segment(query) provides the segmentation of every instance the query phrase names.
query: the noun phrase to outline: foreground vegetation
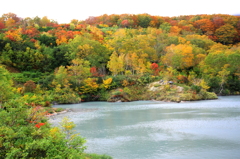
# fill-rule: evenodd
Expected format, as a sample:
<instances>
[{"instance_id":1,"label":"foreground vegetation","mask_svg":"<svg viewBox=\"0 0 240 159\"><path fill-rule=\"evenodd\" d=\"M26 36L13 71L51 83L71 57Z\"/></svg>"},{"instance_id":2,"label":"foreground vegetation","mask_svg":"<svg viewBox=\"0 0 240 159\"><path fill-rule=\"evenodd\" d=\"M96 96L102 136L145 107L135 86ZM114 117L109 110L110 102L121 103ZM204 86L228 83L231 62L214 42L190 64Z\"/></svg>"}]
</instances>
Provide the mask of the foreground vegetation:
<instances>
[{"instance_id":1,"label":"foreground vegetation","mask_svg":"<svg viewBox=\"0 0 240 159\"><path fill-rule=\"evenodd\" d=\"M35 99L40 96L33 95L29 99L28 94L23 96L22 96L16 88L12 87L13 83L11 77L9 73L4 67L0 66L0 95L1 99L0 108L0 158L8 159L17 158L69 158L80 159L78 158L87 159L91 158L94 159L110 159L111 157L106 155L88 154L84 153L85 148L84 143L87 141L78 134L74 134L73 128L75 127L74 123L70 121L66 117L61 123L61 127L53 127L48 123L47 116L53 109L46 107L45 109L42 105L51 106L46 102L42 103L41 99L37 100ZM54 109L55 112L62 111L61 109Z\"/></svg>"},{"instance_id":2,"label":"foreground vegetation","mask_svg":"<svg viewBox=\"0 0 240 159\"><path fill-rule=\"evenodd\" d=\"M219 14L213 15L195 15L175 17L169 17L151 16L147 14L131 15L126 14L120 15L104 15L97 17L91 17L83 21L73 20L68 24L60 24L45 17L21 18L13 13L6 13L0 19L0 116L5 121L0 123L0 154L6 158L23 158L52 156L72 156L72 158L92 158L102 157L94 154L90 156L84 153L84 139L73 134L73 140L69 136L73 127L71 122L61 128L51 128L44 116L60 110L50 108L52 104L61 103L77 103L87 101L112 101L158 100L171 101L214 99L219 95L240 94L240 47L239 43L240 37L240 17Z\"/></svg>"},{"instance_id":3,"label":"foreground vegetation","mask_svg":"<svg viewBox=\"0 0 240 159\"><path fill-rule=\"evenodd\" d=\"M104 159L110 159L111 157L106 155L88 154L84 153L85 148L84 144L86 140L73 132L74 124L66 118L61 122L61 128L55 127L50 127L45 116L43 116L44 112L40 107L36 106L28 106L21 101L17 100L13 100L3 105L4 109L0 109L0 115L1 119L0 128L1 135L0 136L0 158L8 159L15 158L73 158L77 159L82 158L82 159L86 158L87 159L91 158L95 159L99 158Z\"/></svg>"}]
</instances>

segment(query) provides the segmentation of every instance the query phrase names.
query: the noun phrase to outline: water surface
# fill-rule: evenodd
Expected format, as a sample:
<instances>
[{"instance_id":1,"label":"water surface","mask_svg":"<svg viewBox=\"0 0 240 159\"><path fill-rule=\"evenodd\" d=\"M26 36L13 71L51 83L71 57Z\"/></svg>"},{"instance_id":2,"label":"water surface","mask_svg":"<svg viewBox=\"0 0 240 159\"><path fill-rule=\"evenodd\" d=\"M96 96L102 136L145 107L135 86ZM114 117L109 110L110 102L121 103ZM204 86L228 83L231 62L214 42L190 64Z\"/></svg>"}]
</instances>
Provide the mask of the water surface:
<instances>
[{"instance_id":1,"label":"water surface","mask_svg":"<svg viewBox=\"0 0 240 159\"><path fill-rule=\"evenodd\" d=\"M66 105L58 105L54 107L70 108L74 111L68 113L56 116L50 120L53 124L57 124L65 116L69 117L76 125L76 131L87 139L87 152L92 153L107 154L116 159L157 159L161 158L168 159L194 159L210 159L214 158L223 159L227 158L230 159L240 158L240 96L229 96L227 97L221 97L217 100L198 101L192 102L174 103L170 103L155 101L142 101L123 103L94 102Z\"/></svg>"}]
</instances>

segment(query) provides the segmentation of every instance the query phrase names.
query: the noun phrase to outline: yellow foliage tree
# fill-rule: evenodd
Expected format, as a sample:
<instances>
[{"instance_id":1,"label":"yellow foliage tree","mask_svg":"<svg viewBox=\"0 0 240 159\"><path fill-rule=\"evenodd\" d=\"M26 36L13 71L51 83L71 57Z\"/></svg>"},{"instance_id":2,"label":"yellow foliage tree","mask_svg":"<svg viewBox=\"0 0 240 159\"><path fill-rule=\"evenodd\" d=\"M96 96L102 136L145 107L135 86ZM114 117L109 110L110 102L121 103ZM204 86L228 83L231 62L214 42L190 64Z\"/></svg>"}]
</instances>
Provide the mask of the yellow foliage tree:
<instances>
[{"instance_id":1,"label":"yellow foliage tree","mask_svg":"<svg viewBox=\"0 0 240 159\"><path fill-rule=\"evenodd\" d=\"M178 37L178 41L180 44L184 44L188 42L187 41L186 39L182 37Z\"/></svg>"},{"instance_id":2,"label":"yellow foliage tree","mask_svg":"<svg viewBox=\"0 0 240 159\"><path fill-rule=\"evenodd\" d=\"M138 70L138 59L139 59L138 55L134 52L135 53L130 54L129 59L130 60L129 65L132 71L132 73L133 75L135 71Z\"/></svg>"},{"instance_id":3,"label":"yellow foliage tree","mask_svg":"<svg viewBox=\"0 0 240 159\"><path fill-rule=\"evenodd\" d=\"M124 58L124 54L121 54L119 57L116 52L112 52L114 53L110 56L110 62L109 60L107 66L109 69L113 74L114 75L116 75L123 71L124 71L124 64L123 60Z\"/></svg>"},{"instance_id":4,"label":"yellow foliage tree","mask_svg":"<svg viewBox=\"0 0 240 159\"><path fill-rule=\"evenodd\" d=\"M122 82L122 86L126 87L127 85L128 87L129 83L127 80L123 80Z\"/></svg>"},{"instance_id":5,"label":"yellow foliage tree","mask_svg":"<svg viewBox=\"0 0 240 159\"><path fill-rule=\"evenodd\" d=\"M214 45L210 48L211 49L207 51L210 53L216 53L217 54L223 51L224 49L225 51L228 47L228 46L218 43Z\"/></svg>"},{"instance_id":6,"label":"yellow foliage tree","mask_svg":"<svg viewBox=\"0 0 240 159\"><path fill-rule=\"evenodd\" d=\"M13 41L22 41L23 40L21 36L22 35L21 30L22 32L22 29L19 29L15 30L10 30L6 32L5 33L5 38L7 38Z\"/></svg>"},{"instance_id":7,"label":"yellow foliage tree","mask_svg":"<svg viewBox=\"0 0 240 159\"><path fill-rule=\"evenodd\" d=\"M138 59L138 63L137 72L138 74L142 74L146 72L146 65L144 64L144 60L142 59Z\"/></svg>"},{"instance_id":8,"label":"yellow foliage tree","mask_svg":"<svg viewBox=\"0 0 240 159\"><path fill-rule=\"evenodd\" d=\"M55 77L52 83L52 84L54 87L58 85L61 87L59 88L69 87L70 83L69 84L69 79L68 75L67 70L64 66L60 66L55 72Z\"/></svg>"},{"instance_id":9,"label":"yellow foliage tree","mask_svg":"<svg viewBox=\"0 0 240 159\"><path fill-rule=\"evenodd\" d=\"M71 65L67 67L68 73L69 77L70 75L70 80L77 86L79 86L81 82L84 78L86 78L90 76L90 64L89 62L82 59L77 58L72 60L72 64Z\"/></svg>"},{"instance_id":10,"label":"yellow foliage tree","mask_svg":"<svg viewBox=\"0 0 240 159\"><path fill-rule=\"evenodd\" d=\"M10 18L8 18L5 23L7 24L5 24L7 28L9 28L13 27L16 23L14 19Z\"/></svg>"},{"instance_id":11,"label":"yellow foliage tree","mask_svg":"<svg viewBox=\"0 0 240 159\"><path fill-rule=\"evenodd\" d=\"M107 78L109 79L103 80L103 84L108 85L110 85L112 82L112 78Z\"/></svg>"},{"instance_id":12,"label":"yellow foliage tree","mask_svg":"<svg viewBox=\"0 0 240 159\"><path fill-rule=\"evenodd\" d=\"M85 85L81 86L80 90L81 88L81 92L85 94L92 93L96 92L99 87L99 85L97 83L95 78L88 78L84 80L83 83Z\"/></svg>"},{"instance_id":13,"label":"yellow foliage tree","mask_svg":"<svg viewBox=\"0 0 240 159\"><path fill-rule=\"evenodd\" d=\"M176 45L173 44L166 48L166 50L167 52L165 56L163 56L162 61L163 61L165 65L170 66L177 69L183 69L188 68L193 66L194 62L194 55L192 51L192 47L191 46L186 44L182 44Z\"/></svg>"},{"instance_id":14,"label":"yellow foliage tree","mask_svg":"<svg viewBox=\"0 0 240 159\"><path fill-rule=\"evenodd\" d=\"M67 43L68 42L68 38L67 40L66 36L62 36L58 39L56 39L57 46L58 45L59 45L63 43Z\"/></svg>"},{"instance_id":15,"label":"yellow foliage tree","mask_svg":"<svg viewBox=\"0 0 240 159\"><path fill-rule=\"evenodd\" d=\"M112 82L112 78L107 78L109 79L103 80L103 87L107 89L110 88Z\"/></svg>"},{"instance_id":16,"label":"yellow foliage tree","mask_svg":"<svg viewBox=\"0 0 240 159\"><path fill-rule=\"evenodd\" d=\"M201 79L200 84L199 82L199 86L203 89L206 90L210 88L207 84L204 79Z\"/></svg>"},{"instance_id":17,"label":"yellow foliage tree","mask_svg":"<svg viewBox=\"0 0 240 159\"><path fill-rule=\"evenodd\" d=\"M172 26L170 29L170 33L168 34L176 36L180 34L178 33L180 33L182 29L177 26Z\"/></svg>"},{"instance_id":18,"label":"yellow foliage tree","mask_svg":"<svg viewBox=\"0 0 240 159\"><path fill-rule=\"evenodd\" d=\"M224 84L226 83L228 75L230 74L230 70L229 72L227 69L230 65L229 64L225 64L222 68L222 70L218 72L218 78L219 76L221 80L220 83L220 90L219 94L222 94L222 92L224 88Z\"/></svg>"},{"instance_id":19,"label":"yellow foliage tree","mask_svg":"<svg viewBox=\"0 0 240 159\"><path fill-rule=\"evenodd\" d=\"M206 90L210 88L207 83L204 79L201 79L197 78L197 74L193 71L191 71L188 76L189 83L191 83L193 85L200 86L203 90L207 91Z\"/></svg>"},{"instance_id":20,"label":"yellow foliage tree","mask_svg":"<svg viewBox=\"0 0 240 159\"><path fill-rule=\"evenodd\" d=\"M78 47L78 51L76 55L78 56L76 57L83 58L89 55L93 52L93 47L88 44L82 44L84 45L79 45Z\"/></svg>"}]
</instances>

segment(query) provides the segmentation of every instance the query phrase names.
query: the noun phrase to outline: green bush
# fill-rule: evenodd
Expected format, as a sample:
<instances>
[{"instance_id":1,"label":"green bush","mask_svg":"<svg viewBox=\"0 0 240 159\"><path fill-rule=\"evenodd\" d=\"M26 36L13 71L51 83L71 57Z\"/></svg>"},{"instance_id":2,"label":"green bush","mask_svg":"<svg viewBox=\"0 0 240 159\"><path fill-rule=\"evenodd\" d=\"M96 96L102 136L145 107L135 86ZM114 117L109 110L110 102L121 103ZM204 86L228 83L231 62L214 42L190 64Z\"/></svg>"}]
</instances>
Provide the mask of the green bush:
<instances>
[{"instance_id":1,"label":"green bush","mask_svg":"<svg viewBox=\"0 0 240 159\"><path fill-rule=\"evenodd\" d=\"M51 90L54 88L50 87L50 86L54 78L54 74L49 74L51 75L46 75L41 78L38 83L42 85L41 86L42 88L46 88Z\"/></svg>"},{"instance_id":2,"label":"green bush","mask_svg":"<svg viewBox=\"0 0 240 159\"><path fill-rule=\"evenodd\" d=\"M124 102L128 102L132 100L130 99L128 93L124 92L124 90L122 89L115 89L117 90L113 90L110 94L110 96L107 101L111 102L115 102L120 100Z\"/></svg>"},{"instance_id":3,"label":"green bush","mask_svg":"<svg viewBox=\"0 0 240 159\"><path fill-rule=\"evenodd\" d=\"M81 99L76 92L74 92L71 88L67 87L61 88L59 84L54 90L53 92L52 90L53 101L57 103L65 104L72 103L78 103L82 100Z\"/></svg>"},{"instance_id":4,"label":"green bush","mask_svg":"<svg viewBox=\"0 0 240 159\"><path fill-rule=\"evenodd\" d=\"M122 87L122 81L126 79L126 76L120 75L116 75L118 76L110 76L112 79L112 88L115 88Z\"/></svg>"},{"instance_id":5,"label":"green bush","mask_svg":"<svg viewBox=\"0 0 240 159\"><path fill-rule=\"evenodd\" d=\"M191 89L197 93L199 93L201 89L201 87L196 85L192 85L191 88Z\"/></svg>"},{"instance_id":6,"label":"green bush","mask_svg":"<svg viewBox=\"0 0 240 159\"><path fill-rule=\"evenodd\" d=\"M201 97L201 99L217 99L218 98L216 94L213 92L209 92L201 90L199 93L199 94Z\"/></svg>"},{"instance_id":7,"label":"green bush","mask_svg":"<svg viewBox=\"0 0 240 159\"><path fill-rule=\"evenodd\" d=\"M0 122L0 154L1 158L10 158L8 159L17 158L83 158L84 154L85 146L84 147L85 139L73 133L74 124L70 121L65 118L61 124L61 128L55 127L51 128L49 123L44 120L44 116L40 113L38 107L30 107L24 104L23 100L13 100L4 104L5 110L0 108L0 119L5 119Z\"/></svg>"},{"instance_id":8,"label":"green bush","mask_svg":"<svg viewBox=\"0 0 240 159\"><path fill-rule=\"evenodd\" d=\"M55 109L55 112L60 112L64 110L63 108L59 108Z\"/></svg>"},{"instance_id":9,"label":"green bush","mask_svg":"<svg viewBox=\"0 0 240 159\"><path fill-rule=\"evenodd\" d=\"M94 154L88 154L87 153L86 158L93 159L114 159L112 157L105 154L104 155Z\"/></svg>"},{"instance_id":10,"label":"green bush","mask_svg":"<svg viewBox=\"0 0 240 159\"><path fill-rule=\"evenodd\" d=\"M97 95L97 98L96 99L100 101L107 101L107 100L110 96L109 92L105 90L100 90Z\"/></svg>"},{"instance_id":11,"label":"green bush","mask_svg":"<svg viewBox=\"0 0 240 159\"><path fill-rule=\"evenodd\" d=\"M111 93L113 97L114 96L123 96L124 93L122 89L119 89L115 90Z\"/></svg>"},{"instance_id":12,"label":"green bush","mask_svg":"<svg viewBox=\"0 0 240 159\"><path fill-rule=\"evenodd\" d=\"M151 76L149 75L143 75L145 76L140 76L137 81L137 84L140 85L145 85L151 82L153 82Z\"/></svg>"},{"instance_id":13,"label":"green bush","mask_svg":"<svg viewBox=\"0 0 240 159\"><path fill-rule=\"evenodd\" d=\"M124 90L124 94L125 92L131 101L140 100L145 100L149 99L149 96L147 92L147 88L142 86L135 85L131 86L130 86L123 89Z\"/></svg>"},{"instance_id":14,"label":"green bush","mask_svg":"<svg viewBox=\"0 0 240 159\"><path fill-rule=\"evenodd\" d=\"M222 92L222 95L230 95L230 90L226 89L225 88Z\"/></svg>"},{"instance_id":15,"label":"green bush","mask_svg":"<svg viewBox=\"0 0 240 159\"><path fill-rule=\"evenodd\" d=\"M26 103L31 104L39 105L44 106L45 104L43 96L38 94L30 93L25 93L24 96L21 97L22 99L26 101Z\"/></svg>"},{"instance_id":16,"label":"green bush","mask_svg":"<svg viewBox=\"0 0 240 159\"><path fill-rule=\"evenodd\" d=\"M180 100L183 101L189 101L194 99L192 98L193 94L191 93L181 93L180 96Z\"/></svg>"},{"instance_id":17,"label":"green bush","mask_svg":"<svg viewBox=\"0 0 240 159\"><path fill-rule=\"evenodd\" d=\"M54 112L53 108L46 107L45 110L46 111L51 114L55 113Z\"/></svg>"},{"instance_id":18,"label":"green bush","mask_svg":"<svg viewBox=\"0 0 240 159\"><path fill-rule=\"evenodd\" d=\"M207 92L207 99L217 99L218 98L216 94L213 92Z\"/></svg>"},{"instance_id":19,"label":"green bush","mask_svg":"<svg viewBox=\"0 0 240 159\"><path fill-rule=\"evenodd\" d=\"M158 87L162 85L159 84L154 84L154 87Z\"/></svg>"},{"instance_id":20,"label":"green bush","mask_svg":"<svg viewBox=\"0 0 240 159\"><path fill-rule=\"evenodd\" d=\"M40 72L36 72L24 71L25 72L17 73L11 73L11 76L16 83L24 83L28 81L32 80L32 81L37 83L40 79L43 79L45 75L44 74Z\"/></svg>"}]
</instances>

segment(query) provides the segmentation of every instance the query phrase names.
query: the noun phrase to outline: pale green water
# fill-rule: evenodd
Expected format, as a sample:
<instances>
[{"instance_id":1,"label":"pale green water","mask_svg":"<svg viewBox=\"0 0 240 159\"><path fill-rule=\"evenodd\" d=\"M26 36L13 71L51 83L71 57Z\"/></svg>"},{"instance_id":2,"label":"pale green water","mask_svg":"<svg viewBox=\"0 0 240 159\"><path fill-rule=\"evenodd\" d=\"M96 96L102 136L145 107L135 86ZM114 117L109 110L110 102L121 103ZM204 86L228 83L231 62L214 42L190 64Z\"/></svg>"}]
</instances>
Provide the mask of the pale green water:
<instances>
[{"instance_id":1,"label":"pale green water","mask_svg":"<svg viewBox=\"0 0 240 159\"><path fill-rule=\"evenodd\" d=\"M81 135L87 139L88 152L92 153L107 154L117 159L158 159L160 158L167 159L235 159L240 158L240 96L229 96L227 97L221 97L217 100L177 103L170 103L150 101L142 101L126 103L93 102L69 105L59 105L54 107L72 108L75 112L71 112L57 116L50 120L54 125L64 116L68 116L77 125L76 129Z\"/></svg>"}]
</instances>

